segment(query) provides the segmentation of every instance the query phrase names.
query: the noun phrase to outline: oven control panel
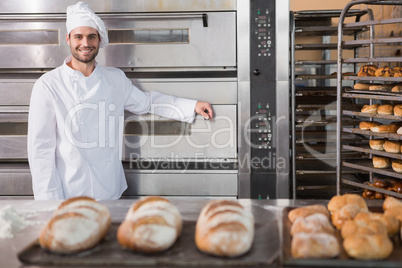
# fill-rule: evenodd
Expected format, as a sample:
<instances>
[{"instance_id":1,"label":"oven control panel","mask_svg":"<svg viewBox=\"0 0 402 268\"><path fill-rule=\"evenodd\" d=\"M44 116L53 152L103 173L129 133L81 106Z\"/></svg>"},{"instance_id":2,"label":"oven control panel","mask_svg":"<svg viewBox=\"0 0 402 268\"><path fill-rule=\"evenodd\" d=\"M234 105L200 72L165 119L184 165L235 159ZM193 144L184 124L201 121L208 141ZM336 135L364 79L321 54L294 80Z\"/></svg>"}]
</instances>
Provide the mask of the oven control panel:
<instances>
[{"instance_id":1,"label":"oven control panel","mask_svg":"<svg viewBox=\"0 0 402 268\"><path fill-rule=\"evenodd\" d=\"M275 198L276 194L276 169L277 165L275 136L276 108L276 62L275 39L275 0L251 0L250 3L250 105L250 124L249 128L250 134L250 154L251 163L250 167L251 175L251 198Z\"/></svg>"}]
</instances>

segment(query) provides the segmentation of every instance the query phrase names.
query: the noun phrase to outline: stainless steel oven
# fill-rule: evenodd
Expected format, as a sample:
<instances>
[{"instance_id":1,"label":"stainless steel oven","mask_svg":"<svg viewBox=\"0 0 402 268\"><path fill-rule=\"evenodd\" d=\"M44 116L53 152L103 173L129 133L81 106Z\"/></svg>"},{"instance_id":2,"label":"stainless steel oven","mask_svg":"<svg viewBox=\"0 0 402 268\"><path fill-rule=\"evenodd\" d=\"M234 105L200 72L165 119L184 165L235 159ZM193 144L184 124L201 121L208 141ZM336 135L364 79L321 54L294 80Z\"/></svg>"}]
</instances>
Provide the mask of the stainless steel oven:
<instances>
[{"instance_id":1,"label":"stainless steel oven","mask_svg":"<svg viewBox=\"0 0 402 268\"><path fill-rule=\"evenodd\" d=\"M107 28L110 44L99 52L97 60L100 64L122 69L137 87L144 91L156 90L163 93L211 102L216 116L213 120L205 120L198 115L193 125L172 121L152 115L140 116L127 113L124 122L124 137L122 141L122 159L129 187L124 195L128 197L146 195L191 196L215 196L249 198L270 198L289 197L289 5L287 1L273 0L206 0L190 1L168 0L130 0L102 1L86 0L92 9L103 19ZM70 52L65 40L65 11L67 6L76 2L68 0L45 3L41 1L5 0L0 3L0 140L0 195L32 195L31 182L26 150L27 116L31 91L34 82L42 74L60 65Z\"/></svg>"}]
</instances>

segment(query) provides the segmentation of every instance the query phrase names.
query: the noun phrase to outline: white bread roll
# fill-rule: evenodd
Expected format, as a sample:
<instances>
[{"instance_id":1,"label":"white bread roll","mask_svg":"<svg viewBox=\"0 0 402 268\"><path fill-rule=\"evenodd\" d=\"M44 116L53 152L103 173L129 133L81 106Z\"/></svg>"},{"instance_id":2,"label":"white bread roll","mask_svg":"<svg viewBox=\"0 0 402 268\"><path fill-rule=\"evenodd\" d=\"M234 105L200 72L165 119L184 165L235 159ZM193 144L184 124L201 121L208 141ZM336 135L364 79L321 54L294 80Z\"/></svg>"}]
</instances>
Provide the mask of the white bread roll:
<instances>
[{"instance_id":1,"label":"white bread roll","mask_svg":"<svg viewBox=\"0 0 402 268\"><path fill-rule=\"evenodd\" d=\"M337 239L334 235L326 233L296 233L293 237L291 244L291 253L293 258L332 258L338 256L341 248Z\"/></svg>"},{"instance_id":2,"label":"white bread roll","mask_svg":"<svg viewBox=\"0 0 402 268\"><path fill-rule=\"evenodd\" d=\"M288 219L293 223L296 219L300 218L304 218L310 215L318 213L325 215L329 220L330 216L329 212L324 205L316 204L315 205L311 205L299 207L291 210L288 214Z\"/></svg>"},{"instance_id":3,"label":"white bread roll","mask_svg":"<svg viewBox=\"0 0 402 268\"><path fill-rule=\"evenodd\" d=\"M118 241L123 248L128 248L137 251L148 253L160 252L166 250L172 246L180 235L182 227L182 217L177 207L164 198L155 196L149 196L138 201L131 206L127 214L125 219L118 228L117 235Z\"/></svg>"},{"instance_id":4,"label":"white bread roll","mask_svg":"<svg viewBox=\"0 0 402 268\"><path fill-rule=\"evenodd\" d=\"M397 141L390 141L388 140L384 142L383 147L384 150L389 153L400 153L401 151L400 152L401 147L401 143Z\"/></svg>"},{"instance_id":5,"label":"white bread roll","mask_svg":"<svg viewBox=\"0 0 402 268\"><path fill-rule=\"evenodd\" d=\"M345 250L349 256L357 259L368 260L384 259L388 257L392 253L393 249L393 245L391 241L387 235L381 234L368 235L362 234L357 233L344 239L343 245Z\"/></svg>"},{"instance_id":6,"label":"white bread roll","mask_svg":"<svg viewBox=\"0 0 402 268\"><path fill-rule=\"evenodd\" d=\"M195 238L196 245L200 251L217 256L226 256L230 257L239 256L249 251L252 245L254 238L254 218L251 212L247 210L240 204L236 201L228 200L213 200L206 205L202 210L196 223Z\"/></svg>"},{"instance_id":7,"label":"white bread roll","mask_svg":"<svg viewBox=\"0 0 402 268\"><path fill-rule=\"evenodd\" d=\"M293 223L290 230L291 235L293 236L297 233L303 232L306 233L324 233L335 234L335 229L331 223L330 223L329 219L326 215L319 213L315 213L304 218L302 217L297 218Z\"/></svg>"},{"instance_id":8,"label":"white bread roll","mask_svg":"<svg viewBox=\"0 0 402 268\"><path fill-rule=\"evenodd\" d=\"M41 247L52 252L67 254L86 250L93 247L106 235L111 223L111 216L107 207L97 202L93 199L88 197L77 197L69 199L62 203L42 230L39 239L39 243Z\"/></svg>"},{"instance_id":9,"label":"white bread roll","mask_svg":"<svg viewBox=\"0 0 402 268\"><path fill-rule=\"evenodd\" d=\"M390 167L391 166L391 162L389 158L384 157L380 156L373 156L372 159L373 166L374 168L385 169Z\"/></svg>"},{"instance_id":10,"label":"white bread roll","mask_svg":"<svg viewBox=\"0 0 402 268\"><path fill-rule=\"evenodd\" d=\"M370 148L374 150L384 150L384 144L386 140L382 139L373 139L369 141Z\"/></svg>"}]
</instances>

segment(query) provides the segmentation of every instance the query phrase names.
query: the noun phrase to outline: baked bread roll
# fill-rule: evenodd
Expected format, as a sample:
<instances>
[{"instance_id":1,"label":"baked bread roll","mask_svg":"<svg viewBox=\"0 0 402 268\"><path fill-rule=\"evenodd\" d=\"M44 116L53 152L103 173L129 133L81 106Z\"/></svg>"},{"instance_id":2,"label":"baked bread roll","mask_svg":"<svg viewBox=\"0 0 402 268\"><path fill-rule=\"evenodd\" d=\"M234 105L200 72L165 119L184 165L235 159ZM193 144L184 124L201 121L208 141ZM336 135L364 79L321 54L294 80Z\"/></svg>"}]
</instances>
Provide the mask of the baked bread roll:
<instances>
[{"instance_id":1,"label":"baked bread roll","mask_svg":"<svg viewBox=\"0 0 402 268\"><path fill-rule=\"evenodd\" d=\"M332 197L327 206L328 210L332 213L333 213L339 210L344 206L348 204L353 204L357 206L363 211L368 211L368 208L366 203L364 199L360 196L356 194L344 194L342 195L336 195Z\"/></svg>"},{"instance_id":2,"label":"baked bread roll","mask_svg":"<svg viewBox=\"0 0 402 268\"><path fill-rule=\"evenodd\" d=\"M214 255L231 257L243 255L250 250L254 239L254 218L251 212L247 210L238 202L230 200L213 200L206 205L202 210L196 223L195 236L195 242L198 249L203 252Z\"/></svg>"},{"instance_id":3,"label":"baked bread roll","mask_svg":"<svg viewBox=\"0 0 402 268\"><path fill-rule=\"evenodd\" d=\"M365 189L363 193L362 192L362 196L366 199L373 199L377 198L375 196L376 192L369 189Z\"/></svg>"},{"instance_id":4,"label":"baked bread roll","mask_svg":"<svg viewBox=\"0 0 402 268\"><path fill-rule=\"evenodd\" d=\"M397 84L399 85L395 85L391 88L391 92L402 92L402 84Z\"/></svg>"},{"instance_id":5,"label":"baked bread roll","mask_svg":"<svg viewBox=\"0 0 402 268\"><path fill-rule=\"evenodd\" d=\"M107 207L97 202L93 199L88 197L76 197L64 201L54 213L52 217L41 231L39 239L39 243L42 248L52 252L58 253L67 254L83 251L94 247L106 235L111 223L111 216Z\"/></svg>"},{"instance_id":6,"label":"baked bread roll","mask_svg":"<svg viewBox=\"0 0 402 268\"><path fill-rule=\"evenodd\" d=\"M338 230L342 229L342 227L345 223L346 222L350 220L353 220L356 215L361 211L360 207L354 204L347 204L340 209L332 213L331 217L332 223Z\"/></svg>"},{"instance_id":7,"label":"baked bread roll","mask_svg":"<svg viewBox=\"0 0 402 268\"><path fill-rule=\"evenodd\" d=\"M399 229L399 224L400 226L398 219L394 217L389 215L385 215L384 213L377 213L369 212L371 213L366 213L368 214L368 218L372 220L377 220L381 222L386 228L388 236L390 236L390 237L398 233Z\"/></svg>"},{"instance_id":8,"label":"baked bread roll","mask_svg":"<svg viewBox=\"0 0 402 268\"><path fill-rule=\"evenodd\" d=\"M379 126L374 126L370 128L371 131L377 133L396 133L399 128L397 125L377 125Z\"/></svg>"},{"instance_id":9,"label":"baked bread roll","mask_svg":"<svg viewBox=\"0 0 402 268\"><path fill-rule=\"evenodd\" d=\"M364 83L357 83L354 85L354 89L359 90L369 90L369 88L370 84Z\"/></svg>"},{"instance_id":10,"label":"baked bread roll","mask_svg":"<svg viewBox=\"0 0 402 268\"><path fill-rule=\"evenodd\" d=\"M392 77L394 76L394 72L392 68L385 66L387 67L382 67L377 69L375 73L375 76L378 77Z\"/></svg>"},{"instance_id":11,"label":"baked bread roll","mask_svg":"<svg viewBox=\"0 0 402 268\"><path fill-rule=\"evenodd\" d=\"M384 259L388 257L392 253L393 249L393 245L390 239L386 235L378 234L373 235L355 234L344 239L343 246L348 255L353 258L364 260L369 260Z\"/></svg>"},{"instance_id":12,"label":"baked bread roll","mask_svg":"<svg viewBox=\"0 0 402 268\"><path fill-rule=\"evenodd\" d=\"M383 115L391 115L395 112L393 112L394 107L392 105L386 104L384 105L380 105L377 110L377 113Z\"/></svg>"},{"instance_id":13,"label":"baked bread roll","mask_svg":"<svg viewBox=\"0 0 402 268\"><path fill-rule=\"evenodd\" d=\"M374 150L384 150L383 144L384 146L385 140L383 139L372 139L374 140L370 140L369 143L370 148Z\"/></svg>"},{"instance_id":14,"label":"baked bread roll","mask_svg":"<svg viewBox=\"0 0 402 268\"><path fill-rule=\"evenodd\" d=\"M326 215L319 213L315 213L317 214L313 214L306 217L300 217L296 219L293 223L291 227L290 232L292 236L296 234L301 232L306 233L323 233L334 234L335 230L331 223Z\"/></svg>"},{"instance_id":15,"label":"baked bread roll","mask_svg":"<svg viewBox=\"0 0 402 268\"><path fill-rule=\"evenodd\" d=\"M117 231L117 238L120 245L124 248L147 253L154 253L166 250L172 246L180 235L182 227L182 217L177 207L164 198L156 196L150 196L141 199L133 204L128 211L124 220L119 227Z\"/></svg>"},{"instance_id":16,"label":"baked bread roll","mask_svg":"<svg viewBox=\"0 0 402 268\"><path fill-rule=\"evenodd\" d=\"M378 110L379 104L375 104L371 105L364 105L361 110L362 113L365 113L376 114Z\"/></svg>"},{"instance_id":17,"label":"baked bread roll","mask_svg":"<svg viewBox=\"0 0 402 268\"><path fill-rule=\"evenodd\" d=\"M402 152L400 150L401 146L400 142L396 141L390 141L388 140L384 142L383 147L386 152L391 153L398 153Z\"/></svg>"},{"instance_id":18,"label":"baked bread roll","mask_svg":"<svg viewBox=\"0 0 402 268\"><path fill-rule=\"evenodd\" d=\"M344 223L341 230L341 234L344 239L348 237L352 236L356 234L363 234L372 235L377 234L388 235L388 231L385 225L379 220L371 217L369 212L359 212L354 218L353 220L349 220Z\"/></svg>"},{"instance_id":19,"label":"baked bread roll","mask_svg":"<svg viewBox=\"0 0 402 268\"><path fill-rule=\"evenodd\" d=\"M400 160L393 160L392 163L392 168L395 172L400 173L402 173L402 161Z\"/></svg>"},{"instance_id":20,"label":"baked bread roll","mask_svg":"<svg viewBox=\"0 0 402 268\"><path fill-rule=\"evenodd\" d=\"M395 105L394 110L394 115L397 116L402 116L402 104L397 104L399 105Z\"/></svg>"},{"instance_id":21,"label":"baked bread roll","mask_svg":"<svg viewBox=\"0 0 402 268\"><path fill-rule=\"evenodd\" d=\"M390 91L392 88L392 86L387 84L372 84L369 86L369 90L372 91Z\"/></svg>"},{"instance_id":22,"label":"baked bread roll","mask_svg":"<svg viewBox=\"0 0 402 268\"><path fill-rule=\"evenodd\" d=\"M400 153L401 151L401 143L398 141L392 141L389 140L385 141L383 146L385 151L389 153Z\"/></svg>"},{"instance_id":23,"label":"baked bread roll","mask_svg":"<svg viewBox=\"0 0 402 268\"><path fill-rule=\"evenodd\" d=\"M373 127L378 126L381 124L373 121L363 121L359 123L359 128L362 130L369 130Z\"/></svg>"},{"instance_id":24,"label":"baked bread roll","mask_svg":"<svg viewBox=\"0 0 402 268\"><path fill-rule=\"evenodd\" d=\"M322 214L327 217L328 220L330 216L330 215L326 207L323 205L315 204L317 205L310 205L296 208L292 210L288 213L288 217L291 223L292 222L293 223L296 219L300 217L304 218L310 215L318 213Z\"/></svg>"},{"instance_id":25,"label":"baked bread roll","mask_svg":"<svg viewBox=\"0 0 402 268\"><path fill-rule=\"evenodd\" d=\"M358 76L366 77L367 76L375 76L375 72L377 71L378 67L375 65L365 65L361 67L358 72Z\"/></svg>"},{"instance_id":26,"label":"baked bread roll","mask_svg":"<svg viewBox=\"0 0 402 268\"><path fill-rule=\"evenodd\" d=\"M385 169L390 167L391 165L391 160L390 162L389 158L378 156L373 156L372 159L373 166L374 168Z\"/></svg>"},{"instance_id":27,"label":"baked bread roll","mask_svg":"<svg viewBox=\"0 0 402 268\"><path fill-rule=\"evenodd\" d=\"M383 204L383 206L384 214L390 216L395 217L399 222L402 227L402 202L399 200L391 196L388 196L385 200Z\"/></svg>"},{"instance_id":28,"label":"baked bread roll","mask_svg":"<svg viewBox=\"0 0 402 268\"><path fill-rule=\"evenodd\" d=\"M340 247L339 243L337 239L334 235L326 233L296 233L293 237L291 243L291 253L293 258L334 258L340 254Z\"/></svg>"},{"instance_id":29,"label":"baked bread roll","mask_svg":"<svg viewBox=\"0 0 402 268\"><path fill-rule=\"evenodd\" d=\"M402 201L401 201L394 197L388 196L383 203L383 210L385 211L392 208L398 207L402 207Z\"/></svg>"}]
</instances>

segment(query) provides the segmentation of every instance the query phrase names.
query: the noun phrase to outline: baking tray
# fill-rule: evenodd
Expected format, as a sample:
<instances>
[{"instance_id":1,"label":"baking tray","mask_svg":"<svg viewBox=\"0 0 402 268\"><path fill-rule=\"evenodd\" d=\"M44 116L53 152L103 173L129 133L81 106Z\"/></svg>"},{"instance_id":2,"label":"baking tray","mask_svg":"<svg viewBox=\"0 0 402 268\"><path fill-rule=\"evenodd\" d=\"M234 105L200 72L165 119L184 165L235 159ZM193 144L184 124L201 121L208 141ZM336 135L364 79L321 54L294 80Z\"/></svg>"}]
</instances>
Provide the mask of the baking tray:
<instances>
[{"instance_id":1,"label":"baking tray","mask_svg":"<svg viewBox=\"0 0 402 268\"><path fill-rule=\"evenodd\" d=\"M402 268L402 244L399 235L393 237L392 239L394 246L394 250L388 258L384 260L372 261L374 260L366 261L349 258L342 246L341 251L340 256L335 258L319 259L300 259L292 258L291 253L291 239L290 230L291 224L288 218L288 212L297 207L286 207L283 211L283 219L282 217L283 226L282 230L283 234L281 260L282 265L289 266L318 267L394 267ZM342 239L339 230L336 231L336 236L341 246L342 244ZM370 207L369 210L375 212L380 212L383 210L379 207Z\"/></svg>"},{"instance_id":2,"label":"baking tray","mask_svg":"<svg viewBox=\"0 0 402 268\"><path fill-rule=\"evenodd\" d=\"M36 265L97 266L101 265L106 266L131 266L138 267L151 266L155 267L162 266L185 266L234 267L249 266L258 267L270 265L279 258L279 237L278 222L275 220L265 223L256 223L255 228L255 235L253 245L250 251L244 255L239 257L229 258L216 257L202 253L196 247L194 239L196 221L187 221L183 222L183 227L181 236L171 248L163 252L156 254L146 254L134 252L126 249L122 249L117 240L116 235L117 229L120 224L114 221L106 237L95 248L79 253L67 255L63 255L53 254L40 248L38 241L34 242L18 254L19 260L25 264Z\"/></svg>"}]
</instances>

